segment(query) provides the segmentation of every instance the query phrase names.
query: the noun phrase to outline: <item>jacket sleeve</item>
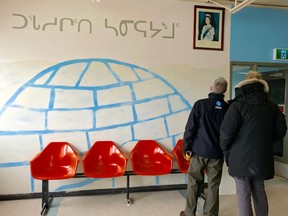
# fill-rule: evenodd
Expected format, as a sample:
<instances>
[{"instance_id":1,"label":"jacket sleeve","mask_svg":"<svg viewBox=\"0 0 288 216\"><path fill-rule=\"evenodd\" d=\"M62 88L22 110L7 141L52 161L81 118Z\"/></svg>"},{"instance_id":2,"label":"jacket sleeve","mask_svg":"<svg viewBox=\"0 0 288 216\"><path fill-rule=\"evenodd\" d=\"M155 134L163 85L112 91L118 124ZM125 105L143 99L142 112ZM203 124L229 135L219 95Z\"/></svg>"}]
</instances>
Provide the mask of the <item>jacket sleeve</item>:
<instances>
[{"instance_id":1,"label":"jacket sleeve","mask_svg":"<svg viewBox=\"0 0 288 216\"><path fill-rule=\"evenodd\" d=\"M229 151L231 147L231 145L242 123L241 115L237 106L238 103L235 102L230 105L230 106L224 117L223 121L220 128L220 145L221 149L225 152Z\"/></svg>"},{"instance_id":2,"label":"jacket sleeve","mask_svg":"<svg viewBox=\"0 0 288 216\"><path fill-rule=\"evenodd\" d=\"M274 128L274 132L273 141L275 142L279 140L283 139L286 134L287 128L285 115L280 111L279 107L275 104L276 108L275 109L275 115Z\"/></svg>"},{"instance_id":3,"label":"jacket sleeve","mask_svg":"<svg viewBox=\"0 0 288 216\"><path fill-rule=\"evenodd\" d=\"M199 122L198 109L198 103L196 102L193 107L191 111L187 122L185 128L185 130L183 138L183 148L182 150L185 155L186 150L187 151L191 151L192 149L192 145L193 139L198 129Z\"/></svg>"}]
</instances>

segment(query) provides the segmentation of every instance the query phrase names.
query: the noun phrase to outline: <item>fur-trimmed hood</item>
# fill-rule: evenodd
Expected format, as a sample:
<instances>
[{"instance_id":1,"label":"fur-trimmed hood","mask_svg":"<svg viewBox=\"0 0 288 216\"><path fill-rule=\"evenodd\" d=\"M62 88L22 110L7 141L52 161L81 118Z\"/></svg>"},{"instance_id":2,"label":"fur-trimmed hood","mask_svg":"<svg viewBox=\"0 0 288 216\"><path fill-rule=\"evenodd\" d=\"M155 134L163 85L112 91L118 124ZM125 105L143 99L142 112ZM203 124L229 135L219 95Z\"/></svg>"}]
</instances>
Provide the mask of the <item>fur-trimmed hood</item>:
<instances>
[{"instance_id":1,"label":"fur-trimmed hood","mask_svg":"<svg viewBox=\"0 0 288 216\"><path fill-rule=\"evenodd\" d=\"M245 85L256 83L261 83L263 86L264 93L265 92L267 93L269 91L269 87L267 82L266 81L262 79L253 78L251 79L247 79L240 82L236 85L236 88L240 88L244 86Z\"/></svg>"},{"instance_id":2,"label":"fur-trimmed hood","mask_svg":"<svg viewBox=\"0 0 288 216\"><path fill-rule=\"evenodd\" d=\"M268 84L265 80L256 78L251 78L240 82L235 88L235 98L228 103L232 103L237 100L240 101L244 101L251 104L261 104L266 103L268 99L268 95L267 93L269 89Z\"/></svg>"}]
</instances>

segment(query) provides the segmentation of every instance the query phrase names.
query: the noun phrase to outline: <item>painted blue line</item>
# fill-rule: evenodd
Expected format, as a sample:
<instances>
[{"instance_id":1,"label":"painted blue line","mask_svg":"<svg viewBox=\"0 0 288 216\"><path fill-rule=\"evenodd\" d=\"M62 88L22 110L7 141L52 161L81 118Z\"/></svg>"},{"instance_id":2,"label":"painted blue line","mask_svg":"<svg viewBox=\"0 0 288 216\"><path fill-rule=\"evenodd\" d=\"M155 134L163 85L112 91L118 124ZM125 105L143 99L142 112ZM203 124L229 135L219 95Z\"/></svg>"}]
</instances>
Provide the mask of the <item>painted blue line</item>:
<instances>
[{"instance_id":1,"label":"painted blue line","mask_svg":"<svg viewBox=\"0 0 288 216\"><path fill-rule=\"evenodd\" d=\"M40 150L38 151L42 151L44 148L42 136L39 136Z\"/></svg>"},{"instance_id":2,"label":"painted blue line","mask_svg":"<svg viewBox=\"0 0 288 216\"><path fill-rule=\"evenodd\" d=\"M176 137L174 136L172 137L172 141L173 149L175 147L176 143Z\"/></svg>"},{"instance_id":3,"label":"painted blue line","mask_svg":"<svg viewBox=\"0 0 288 216\"><path fill-rule=\"evenodd\" d=\"M130 67L133 72L138 79L139 80L143 80L141 78L138 74L138 72L136 72L134 68Z\"/></svg>"},{"instance_id":4,"label":"painted blue line","mask_svg":"<svg viewBox=\"0 0 288 216\"><path fill-rule=\"evenodd\" d=\"M156 178L156 185L160 185L160 180L159 176L154 177Z\"/></svg>"},{"instance_id":5,"label":"painted blue line","mask_svg":"<svg viewBox=\"0 0 288 216\"><path fill-rule=\"evenodd\" d=\"M38 77L42 76L48 72L48 73L52 73L51 74L47 80L46 79L45 85L48 85L55 76L57 72L59 69L59 67L55 68L57 67L51 66L53 67L48 68L37 75ZM35 79L33 79L33 84L34 82L35 81L37 80Z\"/></svg>"},{"instance_id":6,"label":"painted blue line","mask_svg":"<svg viewBox=\"0 0 288 216\"><path fill-rule=\"evenodd\" d=\"M164 118L164 123L167 136L170 136L169 131L169 127L167 121L167 120L168 119Z\"/></svg>"},{"instance_id":7,"label":"painted blue line","mask_svg":"<svg viewBox=\"0 0 288 216\"><path fill-rule=\"evenodd\" d=\"M30 161L23 161L21 162L12 162L4 163L0 163L0 168L16 167L17 167L30 165Z\"/></svg>"},{"instance_id":8,"label":"painted blue line","mask_svg":"<svg viewBox=\"0 0 288 216\"><path fill-rule=\"evenodd\" d=\"M108 68L111 73L117 81L119 83L121 83L121 80L117 73L113 71L111 67L108 62L105 62L106 67Z\"/></svg>"},{"instance_id":9,"label":"painted blue line","mask_svg":"<svg viewBox=\"0 0 288 216\"><path fill-rule=\"evenodd\" d=\"M92 183L96 181L102 180L99 178L90 178L92 179L87 179L77 183L68 185L64 185L59 187L55 189L55 192L64 191L77 188L82 187L83 187Z\"/></svg>"},{"instance_id":10,"label":"painted blue line","mask_svg":"<svg viewBox=\"0 0 288 216\"><path fill-rule=\"evenodd\" d=\"M79 87L80 84L83 78L90 66L91 62L88 62L86 66L82 72L80 76L78 81L75 86L78 87Z\"/></svg>"},{"instance_id":11,"label":"painted blue line","mask_svg":"<svg viewBox=\"0 0 288 216\"><path fill-rule=\"evenodd\" d=\"M49 110L50 109L51 111L54 107L55 95L55 89L52 89L50 93Z\"/></svg>"},{"instance_id":12,"label":"painted blue line","mask_svg":"<svg viewBox=\"0 0 288 216\"><path fill-rule=\"evenodd\" d=\"M91 141L89 135L89 133L87 132L85 133L87 142L87 148L90 149L91 147Z\"/></svg>"},{"instance_id":13,"label":"painted blue line","mask_svg":"<svg viewBox=\"0 0 288 216\"><path fill-rule=\"evenodd\" d=\"M112 188L115 188L115 178L112 178Z\"/></svg>"},{"instance_id":14,"label":"painted blue line","mask_svg":"<svg viewBox=\"0 0 288 216\"><path fill-rule=\"evenodd\" d=\"M34 179L31 175L30 180L31 191L34 193L35 190L35 186Z\"/></svg>"}]
</instances>

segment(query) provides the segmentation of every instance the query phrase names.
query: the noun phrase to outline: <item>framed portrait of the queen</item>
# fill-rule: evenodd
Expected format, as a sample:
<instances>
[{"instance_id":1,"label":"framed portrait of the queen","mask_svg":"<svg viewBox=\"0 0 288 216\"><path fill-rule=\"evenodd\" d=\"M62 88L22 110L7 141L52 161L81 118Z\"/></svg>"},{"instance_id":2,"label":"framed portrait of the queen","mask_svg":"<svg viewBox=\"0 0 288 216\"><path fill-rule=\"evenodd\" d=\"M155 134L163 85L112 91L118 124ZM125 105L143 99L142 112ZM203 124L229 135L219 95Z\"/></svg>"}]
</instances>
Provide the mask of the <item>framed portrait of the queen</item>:
<instances>
[{"instance_id":1,"label":"framed portrait of the queen","mask_svg":"<svg viewBox=\"0 0 288 216\"><path fill-rule=\"evenodd\" d=\"M224 27L225 9L216 7L201 6L195 5L194 8L194 33L193 48L196 49L221 50L220 51L224 49L223 45L224 41Z\"/></svg>"}]
</instances>

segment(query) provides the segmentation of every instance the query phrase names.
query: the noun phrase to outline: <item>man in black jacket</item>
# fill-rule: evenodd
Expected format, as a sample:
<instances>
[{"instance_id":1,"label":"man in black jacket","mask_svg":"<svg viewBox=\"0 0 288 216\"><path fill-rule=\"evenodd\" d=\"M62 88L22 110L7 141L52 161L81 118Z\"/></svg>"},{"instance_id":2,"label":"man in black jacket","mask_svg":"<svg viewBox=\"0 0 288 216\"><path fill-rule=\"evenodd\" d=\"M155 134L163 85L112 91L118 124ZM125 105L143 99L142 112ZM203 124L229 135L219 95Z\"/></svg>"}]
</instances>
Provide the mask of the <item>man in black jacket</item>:
<instances>
[{"instance_id":1,"label":"man in black jacket","mask_svg":"<svg viewBox=\"0 0 288 216\"><path fill-rule=\"evenodd\" d=\"M247 75L245 80L241 82L236 86L235 93L235 97L226 114L220 129L220 145L226 155L225 159L228 166L229 174L233 177L235 181L238 199L238 204L240 216L253 216L251 204L251 193L253 198L254 207L256 215L268 216L268 204L265 190L264 181L274 177L274 166L273 143L282 139L285 135L287 127L285 117L281 112L278 106L269 100L267 93L269 89L267 82L262 79L260 73L251 70Z\"/></svg>"},{"instance_id":2,"label":"man in black jacket","mask_svg":"<svg viewBox=\"0 0 288 216\"><path fill-rule=\"evenodd\" d=\"M211 86L211 93L209 93L209 97L204 99L198 100L194 105L187 122L185 129L183 141L184 141L183 150L184 156L187 160L190 155L190 164L188 172L188 178L187 195L185 211L180 212L180 216L195 216L197 207L198 193L204 181L204 171L205 169L208 179L208 191L203 210L205 216L218 216L219 212L219 187L222 175L223 155L220 145L219 139L220 133L220 126L228 107L228 103L224 101L224 94L227 89L227 82L222 76L214 80ZM191 155L186 153L191 152Z\"/></svg>"}]
</instances>

